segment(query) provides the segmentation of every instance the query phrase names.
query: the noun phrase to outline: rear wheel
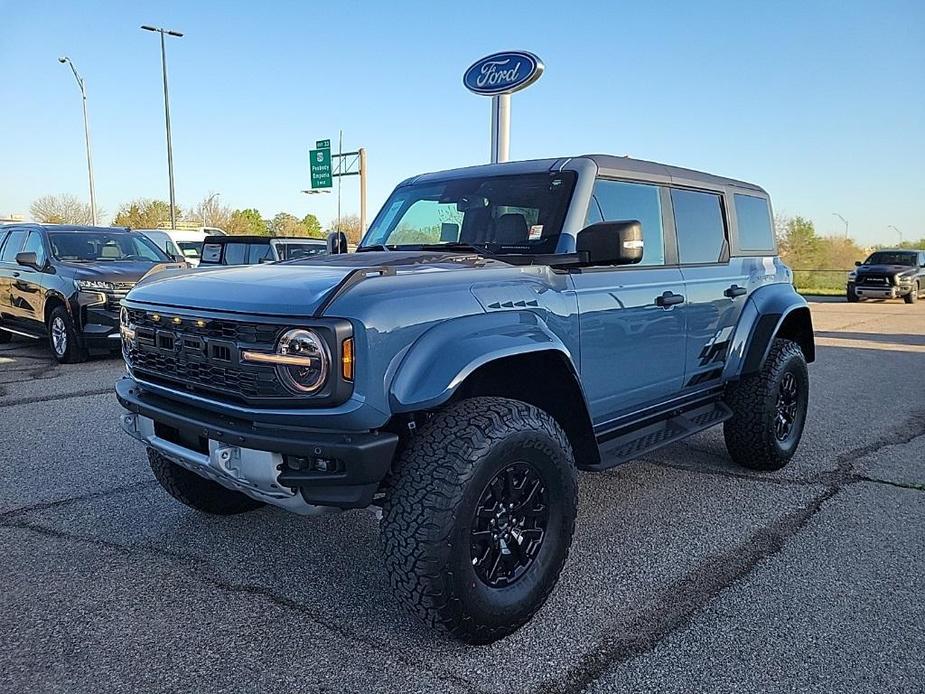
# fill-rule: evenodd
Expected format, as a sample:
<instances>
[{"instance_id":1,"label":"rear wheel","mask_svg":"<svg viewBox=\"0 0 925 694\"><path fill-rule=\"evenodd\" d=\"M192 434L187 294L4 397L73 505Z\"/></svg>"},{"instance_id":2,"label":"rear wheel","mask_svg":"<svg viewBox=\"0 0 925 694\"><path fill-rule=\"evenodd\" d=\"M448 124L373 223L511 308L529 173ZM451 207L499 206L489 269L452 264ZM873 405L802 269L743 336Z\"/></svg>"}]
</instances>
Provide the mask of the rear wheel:
<instances>
[{"instance_id":1,"label":"rear wheel","mask_svg":"<svg viewBox=\"0 0 925 694\"><path fill-rule=\"evenodd\" d=\"M216 515L233 515L261 508L264 504L245 495L224 487L219 484L206 479L170 461L155 450L148 448L149 462L156 479L171 496L182 503L201 512Z\"/></svg>"},{"instance_id":2,"label":"rear wheel","mask_svg":"<svg viewBox=\"0 0 925 694\"><path fill-rule=\"evenodd\" d=\"M88 357L88 353L81 343L80 339L70 314L64 306L59 306L53 309L49 317L47 326L50 347L55 358L59 363L76 363L86 361Z\"/></svg>"},{"instance_id":3,"label":"rear wheel","mask_svg":"<svg viewBox=\"0 0 925 694\"><path fill-rule=\"evenodd\" d=\"M436 414L420 431L402 453L384 507L381 537L390 583L405 608L431 626L440 627L458 639L471 643L488 643L508 635L523 626L547 600L566 559L573 534L577 500L576 475L572 452L564 433L552 417L531 405L509 399L480 397L459 402Z\"/></svg>"},{"instance_id":4,"label":"rear wheel","mask_svg":"<svg viewBox=\"0 0 925 694\"><path fill-rule=\"evenodd\" d=\"M921 290L919 282L917 281L910 292L904 297L905 302L910 304L914 303L918 300Z\"/></svg>"},{"instance_id":5,"label":"rear wheel","mask_svg":"<svg viewBox=\"0 0 925 694\"><path fill-rule=\"evenodd\" d=\"M808 406L809 386L808 370L801 348L792 341L778 338L774 340L766 362L759 373L745 378L729 387L727 394L727 402L733 411L733 416L724 424L724 436L728 452L736 464L756 470L777 470L787 464L794 454L802 436Z\"/></svg>"}]
</instances>

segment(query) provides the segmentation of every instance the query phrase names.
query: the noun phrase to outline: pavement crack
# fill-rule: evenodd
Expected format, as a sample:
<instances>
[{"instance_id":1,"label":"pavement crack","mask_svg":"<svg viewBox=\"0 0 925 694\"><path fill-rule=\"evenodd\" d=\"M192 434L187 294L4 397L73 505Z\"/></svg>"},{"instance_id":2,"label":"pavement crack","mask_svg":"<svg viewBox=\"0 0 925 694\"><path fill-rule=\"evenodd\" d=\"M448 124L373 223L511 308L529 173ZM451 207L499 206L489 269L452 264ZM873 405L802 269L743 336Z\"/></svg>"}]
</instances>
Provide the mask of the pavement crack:
<instances>
[{"instance_id":1,"label":"pavement crack","mask_svg":"<svg viewBox=\"0 0 925 694\"><path fill-rule=\"evenodd\" d=\"M654 650L663 639L688 626L704 607L719 595L753 572L759 564L779 553L788 540L798 533L828 501L841 490L842 486L832 486L812 499L807 505L781 517L769 527L758 529L739 545L706 561L673 584L661 596L661 603L627 623L619 625L592 650L579 657L577 662L564 675L544 682L531 690L532 694L570 694L583 691L606 672L632 659Z\"/></svg>"},{"instance_id":2,"label":"pavement crack","mask_svg":"<svg viewBox=\"0 0 925 694\"><path fill-rule=\"evenodd\" d=\"M122 493L136 491L157 485L156 480L144 480L116 487L58 499L5 510L0 513L0 526L9 525L4 519L15 518L33 512L48 510L54 508L84 501L97 500Z\"/></svg>"},{"instance_id":3,"label":"pavement crack","mask_svg":"<svg viewBox=\"0 0 925 694\"><path fill-rule=\"evenodd\" d=\"M114 387L110 386L105 388L100 388L77 392L58 395L28 398L12 399L0 402L0 408L10 407L22 405L46 402L53 402L82 397L114 393Z\"/></svg>"},{"instance_id":4,"label":"pavement crack","mask_svg":"<svg viewBox=\"0 0 925 694\"><path fill-rule=\"evenodd\" d=\"M865 475L856 474L851 477L850 483L863 483L861 482L880 484L908 490L919 491L925 491L925 484L917 483L906 483L870 477Z\"/></svg>"}]
</instances>

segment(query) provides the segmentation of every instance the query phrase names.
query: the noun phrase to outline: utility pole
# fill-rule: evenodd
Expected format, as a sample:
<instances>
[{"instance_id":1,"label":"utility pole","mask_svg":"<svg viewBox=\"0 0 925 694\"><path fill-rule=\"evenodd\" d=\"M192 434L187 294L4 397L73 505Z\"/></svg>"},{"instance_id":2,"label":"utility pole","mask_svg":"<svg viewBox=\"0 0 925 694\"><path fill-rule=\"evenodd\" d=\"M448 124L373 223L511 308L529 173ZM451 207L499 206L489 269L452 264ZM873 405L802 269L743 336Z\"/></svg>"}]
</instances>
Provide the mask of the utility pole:
<instances>
[{"instance_id":1,"label":"utility pole","mask_svg":"<svg viewBox=\"0 0 925 694\"><path fill-rule=\"evenodd\" d=\"M162 59L163 87L164 93L166 128L168 164L171 229L176 229L176 210L173 165L172 146L168 89L167 66L166 59L165 34L176 37L182 37L184 33L143 24L142 29L147 31L158 32L160 36Z\"/></svg>"},{"instance_id":2,"label":"utility pole","mask_svg":"<svg viewBox=\"0 0 925 694\"><path fill-rule=\"evenodd\" d=\"M366 149L361 147L358 151L359 155L360 196L360 227L361 237L365 234L366 230L367 216L367 160Z\"/></svg>"},{"instance_id":3,"label":"utility pole","mask_svg":"<svg viewBox=\"0 0 925 694\"><path fill-rule=\"evenodd\" d=\"M85 82L80 76L69 57L63 56L58 59L60 63L69 65L73 73L79 87L82 97L82 103L85 134L85 141L89 183L89 189L91 213L92 225L98 226L97 212L97 208L95 200L95 190L91 152L90 133L88 119L87 99L85 86Z\"/></svg>"},{"instance_id":4,"label":"utility pole","mask_svg":"<svg viewBox=\"0 0 925 694\"><path fill-rule=\"evenodd\" d=\"M888 225L888 228L892 229L898 233L900 240L900 245L902 245L904 241L903 235L902 233L896 226L892 225Z\"/></svg>"}]
</instances>

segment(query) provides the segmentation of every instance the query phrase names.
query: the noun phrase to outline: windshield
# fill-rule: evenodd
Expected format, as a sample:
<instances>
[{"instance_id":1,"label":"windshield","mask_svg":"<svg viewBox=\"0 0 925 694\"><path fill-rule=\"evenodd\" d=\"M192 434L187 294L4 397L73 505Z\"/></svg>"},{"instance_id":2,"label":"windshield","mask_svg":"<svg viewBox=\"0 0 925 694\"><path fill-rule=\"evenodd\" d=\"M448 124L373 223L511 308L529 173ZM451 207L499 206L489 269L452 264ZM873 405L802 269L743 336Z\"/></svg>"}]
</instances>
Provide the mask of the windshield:
<instances>
[{"instance_id":1,"label":"windshield","mask_svg":"<svg viewBox=\"0 0 925 694\"><path fill-rule=\"evenodd\" d=\"M907 252L883 251L873 253L865 262L864 265L893 265L916 266L916 254Z\"/></svg>"},{"instance_id":2,"label":"windshield","mask_svg":"<svg viewBox=\"0 0 925 694\"><path fill-rule=\"evenodd\" d=\"M425 246L463 244L483 247L495 254L511 253L554 254L577 175L573 172L561 172L487 177L476 177L443 182L415 184L398 188L386 203L367 233L360 247L383 246L390 248L413 248Z\"/></svg>"},{"instance_id":3,"label":"windshield","mask_svg":"<svg viewBox=\"0 0 925 694\"><path fill-rule=\"evenodd\" d=\"M195 242L178 241L177 243L185 257L190 257L197 258L201 256L203 241Z\"/></svg>"},{"instance_id":4,"label":"windshield","mask_svg":"<svg viewBox=\"0 0 925 694\"><path fill-rule=\"evenodd\" d=\"M278 253L281 260L289 260L307 257L326 253L326 242L321 242L310 243L306 242L301 243L285 242L274 242Z\"/></svg>"},{"instance_id":5,"label":"windshield","mask_svg":"<svg viewBox=\"0 0 925 694\"><path fill-rule=\"evenodd\" d=\"M84 262L149 262L153 263L170 262L170 258L149 239L140 233L129 232L81 231L51 232L48 235L53 255L61 261Z\"/></svg>"}]
</instances>

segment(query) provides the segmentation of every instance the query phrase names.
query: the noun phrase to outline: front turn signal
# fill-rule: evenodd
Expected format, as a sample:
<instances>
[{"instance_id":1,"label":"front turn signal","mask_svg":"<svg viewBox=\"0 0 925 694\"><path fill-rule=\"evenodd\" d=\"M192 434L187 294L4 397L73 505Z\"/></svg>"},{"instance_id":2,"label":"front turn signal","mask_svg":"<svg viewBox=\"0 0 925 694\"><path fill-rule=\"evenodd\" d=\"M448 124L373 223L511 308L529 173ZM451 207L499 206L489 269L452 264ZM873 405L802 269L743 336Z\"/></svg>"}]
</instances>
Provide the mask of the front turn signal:
<instances>
[{"instance_id":1,"label":"front turn signal","mask_svg":"<svg viewBox=\"0 0 925 694\"><path fill-rule=\"evenodd\" d=\"M354 377L354 368L355 364L354 357L354 338L346 338L342 344L342 376L345 381L353 381Z\"/></svg>"}]
</instances>

